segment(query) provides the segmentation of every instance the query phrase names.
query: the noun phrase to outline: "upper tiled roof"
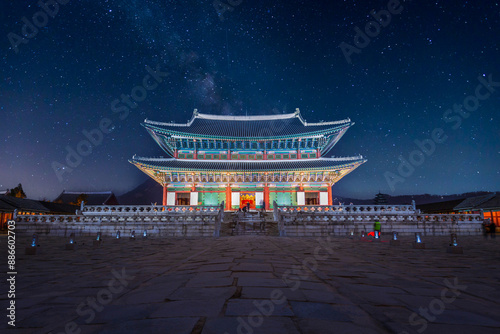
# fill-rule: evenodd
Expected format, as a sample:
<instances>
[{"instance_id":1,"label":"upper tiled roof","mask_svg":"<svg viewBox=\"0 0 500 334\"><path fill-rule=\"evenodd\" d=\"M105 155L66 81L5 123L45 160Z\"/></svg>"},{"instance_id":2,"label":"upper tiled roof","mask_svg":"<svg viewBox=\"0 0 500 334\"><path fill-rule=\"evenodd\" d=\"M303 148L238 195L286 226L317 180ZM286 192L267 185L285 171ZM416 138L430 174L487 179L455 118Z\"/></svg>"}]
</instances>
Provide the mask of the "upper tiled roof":
<instances>
[{"instance_id":1,"label":"upper tiled roof","mask_svg":"<svg viewBox=\"0 0 500 334\"><path fill-rule=\"evenodd\" d=\"M134 157L130 162L134 164L138 164L145 165L151 168L163 170L196 171L204 171L208 170L223 171L287 171L320 169L329 169L346 165L365 162L362 156L345 158L328 158L308 159L286 160L260 160L256 161L242 160L193 160L161 158Z\"/></svg>"},{"instance_id":2,"label":"upper tiled roof","mask_svg":"<svg viewBox=\"0 0 500 334\"><path fill-rule=\"evenodd\" d=\"M339 131L344 128L352 125L351 120L347 119L333 122L308 123L301 117L299 109L295 113L274 115L254 116L246 116L212 115L199 113L195 110L192 119L186 124L158 122L147 120L144 121L144 126L156 132L166 132L183 134L200 135L234 138L266 138L280 136L293 136L331 130L331 132Z\"/></svg>"}]
</instances>

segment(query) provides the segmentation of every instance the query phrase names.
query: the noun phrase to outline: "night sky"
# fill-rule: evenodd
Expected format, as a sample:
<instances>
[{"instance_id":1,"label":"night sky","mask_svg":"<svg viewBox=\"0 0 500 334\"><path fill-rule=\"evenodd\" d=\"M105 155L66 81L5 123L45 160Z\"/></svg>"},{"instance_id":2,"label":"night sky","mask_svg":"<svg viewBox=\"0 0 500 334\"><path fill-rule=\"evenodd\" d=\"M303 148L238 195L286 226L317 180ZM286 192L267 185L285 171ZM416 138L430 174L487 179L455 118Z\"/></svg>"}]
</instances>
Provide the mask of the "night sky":
<instances>
[{"instance_id":1,"label":"night sky","mask_svg":"<svg viewBox=\"0 0 500 334\"><path fill-rule=\"evenodd\" d=\"M330 152L332 156L363 155L368 161L333 187L335 195L372 199L378 191L390 194L449 194L483 190L500 190L500 134L499 130L500 82L499 52L500 6L494 1L406 1L397 6L392 1L301 1L221 0L218 14L213 1L123 0L59 0L58 12L52 4L47 9L53 17L41 13L36 1L2 1L0 109L1 121L0 191L22 183L29 198L53 200L63 189L74 191L95 191L112 190L119 195L146 181L147 177L127 161L134 155L160 156L165 154L140 124L144 120L187 122L196 108L203 113L242 115L289 113L299 108L307 122L330 121L350 118L356 123ZM88 155L72 162L73 168L66 163L67 147L74 151L85 138L84 131L91 132L101 126L106 132ZM158 69L157 81L149 80L150 90L141 89L144 76ZM381 11L378 26L370 12L389 9L391 19ZM124 102L132 92L141 102ZM31 28L34 18L39 27L36 32ZM421 150L415 140L426 145Z\"/></svg>"}]
</instances>

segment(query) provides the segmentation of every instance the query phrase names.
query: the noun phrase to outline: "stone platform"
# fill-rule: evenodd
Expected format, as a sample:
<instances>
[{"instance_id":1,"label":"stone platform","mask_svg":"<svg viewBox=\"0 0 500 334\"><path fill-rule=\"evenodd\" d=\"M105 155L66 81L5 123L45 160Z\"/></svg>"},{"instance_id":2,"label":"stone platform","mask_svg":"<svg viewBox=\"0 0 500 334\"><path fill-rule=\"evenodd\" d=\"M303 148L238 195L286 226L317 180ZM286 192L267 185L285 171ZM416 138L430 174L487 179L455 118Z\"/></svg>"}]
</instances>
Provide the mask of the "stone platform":
<instances>
[{"instance_id":1,"label":"stone platform","mask_svg":"<svg viewBox=\"0 0 500 334\"><path fill-rule=\"evenodd\" d=\"M401 236L401 246L391 246L383 235L381 242L362 241L345 237L322 238L249 236L185 239L115 240L107 236L99 247L93 247L91 238L78 238L75 251L65 250L66 238L40 236L36 255L24 255L24 248L30 240L18 237L17 244L16 333L167 333L178 334L273 333L311 334L342 333L500 333L500 271L499 267L500 237L494 240L473 236L459 237L459 244L464 250L464 255L446 253L450 237L425 237L426 249L412 249L412 238ZM2 258L6 259L6 236L1 236ZM2 292L0 300L4 315L7 303L6 294ZM4 292L7 288L4 280L0 285Z\"/></svg>"}]
</instances>

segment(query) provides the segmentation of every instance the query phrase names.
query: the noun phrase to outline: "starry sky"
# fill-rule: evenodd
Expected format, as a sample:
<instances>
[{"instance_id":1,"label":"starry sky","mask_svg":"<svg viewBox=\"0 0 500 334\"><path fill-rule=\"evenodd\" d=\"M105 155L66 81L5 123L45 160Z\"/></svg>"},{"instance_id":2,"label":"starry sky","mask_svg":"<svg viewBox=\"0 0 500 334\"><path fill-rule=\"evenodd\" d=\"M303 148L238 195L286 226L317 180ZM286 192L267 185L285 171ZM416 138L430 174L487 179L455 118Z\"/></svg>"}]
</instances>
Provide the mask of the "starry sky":
<instances>
[{"instance_id":1,"label":"starry sky","mask_svg":"<svg viewBox=\"0 0 500 334\"><path fill-rule=\"evenodd\" d=\"M499 52L500 6L496 1L400 1L338 1L186 0L182 1L160 0L61 0L56 8L55 1L47 0L46 12L34 1L1 1L0 131L1 135L0 190L14 187L21 182L29 198L53 200L63 189L74 191L113 190L117 195L130 190L148 178L127 161L134 155L149 156L165 155L140 123L146 118L159 121L187 122L195 108L204 113L239 115L289 113L299 108L307 122L330 121L349 118L356 123L330 152L332 156L362 155L369 161L334 186L335 195L370 199L379 191L392 195L407 194L449 194L473 191L496 191L500 189L500 134L499 130L500 82ZM66 155L100 127L107 133L94 136L95 146L80 148L88 154L67 164ZM147 81L150 90L142 89L144 76L156 71L159 81ZM128 101L127 112L123 107L131 93L140 101Z\"/></svg>"}]
</instances>

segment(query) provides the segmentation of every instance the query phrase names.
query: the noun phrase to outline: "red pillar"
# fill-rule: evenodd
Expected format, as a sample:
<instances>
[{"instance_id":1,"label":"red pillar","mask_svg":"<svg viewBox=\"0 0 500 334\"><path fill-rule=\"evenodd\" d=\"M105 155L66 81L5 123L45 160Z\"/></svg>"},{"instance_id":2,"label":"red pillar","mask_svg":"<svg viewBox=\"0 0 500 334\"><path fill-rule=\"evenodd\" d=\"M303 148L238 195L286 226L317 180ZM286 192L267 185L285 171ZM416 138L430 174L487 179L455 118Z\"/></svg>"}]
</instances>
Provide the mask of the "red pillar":
<instances>
[{"instance_id":1,"label":"red pillar","mask_svg":"<svg viewBox=\"0 0 500 334\"><path fill-rule=\"evenodd\" d=\"M328 205L331 206L333 205L332 200L332 185L328 185L328 189L327 187L328 193Z\"/></svg>"},{"instance_id":2,"label":"red pillar","mask_svg":"<svg viewBox=\"0 0 500 334\"><path fill-rule=\"evenodd\" d=\"M231 189L230 184L227 184L226 189L226 210L231 210L232 205L231 200Z\"/></svg>"},{"instance_id":3,"label":"red pillar","mask_svg":"<svg viewBox=\"0 0 500 334\"><path fill-rule=\"evenodd\" d=\"M167 185L164 185L163 188L163 206L166 206L167 204Z\"/></svg>"},{"instance_id":4,"label":"red pillar","mask_svg":"<svg viewBox=\"0 0 500 334\"><path fill-rule=\"evenodd\" d=\"M265 210L269 210L270 208L270 203L269 188L267 183L266 182L264 189L264 206Z\"/></svg>"}]
</instances>

